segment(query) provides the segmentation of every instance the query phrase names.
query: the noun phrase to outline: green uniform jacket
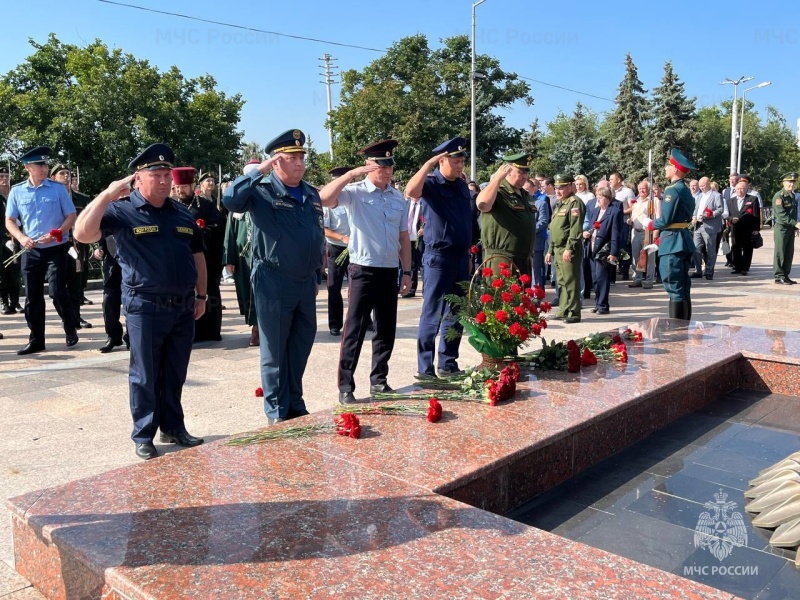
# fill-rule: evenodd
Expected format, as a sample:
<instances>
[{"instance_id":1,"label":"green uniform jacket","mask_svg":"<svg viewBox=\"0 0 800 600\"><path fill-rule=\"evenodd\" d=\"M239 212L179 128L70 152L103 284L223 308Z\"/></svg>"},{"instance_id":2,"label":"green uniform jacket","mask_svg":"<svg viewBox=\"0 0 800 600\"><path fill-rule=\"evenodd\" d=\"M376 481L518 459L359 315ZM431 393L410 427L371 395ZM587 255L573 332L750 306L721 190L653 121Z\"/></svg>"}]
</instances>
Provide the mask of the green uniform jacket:
<instances>
[{"instance_id":1,"label":"green uniform jacket","mask_svg":"<svg viewBox=\"0 0 800 600\"><path fill-rule=\"evenodd\" d=\"M585 205L579 197L573 195L557 202L549 227L550 243L547 253L554 255L556 248L570 250L573 255L577 255L583 245L583 224L585 217Z\"/></svg>"},{"instance_id":2,"label":"green uniform jacket","mask_svg":"<svg viewBox=\"0 0 800 600\"><path fill-rule=\"evenodd\" d=\"M499 187L496 199L490 211L481 214L481 239L486 256L490 256L493 250L497 250L519 260L532 258L535 238L535 230L538 213L529 194L524 190L516 191L505 179Z\"/></svg>"},{"instance_id":3,"label":"green uniform jacket","mask_svg":"<svg viewBox=\"0 0 800 600\"><path fill-rule=\"evenodd\" d=\"M794 192L783 190L773 196L773 211L774 227L780 226L788 230L797 226L797 222L796 216L797 214L797 206Z\"/></svg>"},{"instance_id":4,"label":"green uniform jacket","mask_svg":"<svg viewBox=\"0 0 800 600\"><path fill-rule=\"evenodd\" d=\"M654 220L653 224L654 228L660 230L659 254L664 255L695 251L692 232L688 228L680 229L666 229L667 225L685 223L690 223L695 210L695 200L682 178L666 188L661 203L661 216Z\"/></svg>"}]
</instances>

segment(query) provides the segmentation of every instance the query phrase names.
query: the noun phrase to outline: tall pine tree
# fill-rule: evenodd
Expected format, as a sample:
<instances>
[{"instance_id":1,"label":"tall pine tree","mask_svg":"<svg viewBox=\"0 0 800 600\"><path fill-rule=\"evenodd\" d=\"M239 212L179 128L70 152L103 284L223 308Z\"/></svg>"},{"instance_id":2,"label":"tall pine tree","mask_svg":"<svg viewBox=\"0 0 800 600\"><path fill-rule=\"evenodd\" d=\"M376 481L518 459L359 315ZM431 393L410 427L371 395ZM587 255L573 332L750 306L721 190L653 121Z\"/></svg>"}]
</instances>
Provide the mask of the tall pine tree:
<instances>
[{"instance_id":1,"label":"tall pine tree","mask_svg":"<svg viewBox=\"0 0 800 600\"><path fill-rule=\"evenodd\" d=\"M581 174L585 175L591 182L597 181L607 167L607 160L604 148L605 144L601 139L597 116L578 102L572 116L566 119L566 131L555 140L552 155L552 161L558 173L565 173L574 176Z\"/></svg>"},{"instance_id":2,"label":"tall pine tree","mask_svg":"<svg viewBox=\"0 0 800 600\"><path fill-rule=\"evenodd\" d=\"M529 130L524 132L521 138L521 146L522 152L528 153L535 157L537 157L542 134L539 124L539 120L537 116L531 124Z\"/></svg>"},{"instance_id":3,"label":"tall pine tree","mask_svg":"<svg viewBox=\"0 0 800 600\"><path fill-rule=\"evenodd\" d=\"M660 86L654 88L652 101L653 107L653 116L650 137L651 143L654 150L654 161L660 161L666 158L671 147L676 147L682 151L691 158L693 154L696 126L696 98L686 98L684 85L673 71L672 63L668 60L664 67L664 74Z\"/></svg>"},{"instance_id":4,"label":"tall pine tree","mask_svg":"<svg viewBox=\"0 0 800 600\"><path fill-rule=\"evenodd\" d=\"M608 117L603 127L607 144L607 151L612 167L620 171L627 181L636 183L647 174L647 153L646 126L651 108L641 81L638 76L638 70L632 59L631 54L626 54L626 73L619 86L616 98L616 108Z\"/></svg>"}]
</instances>

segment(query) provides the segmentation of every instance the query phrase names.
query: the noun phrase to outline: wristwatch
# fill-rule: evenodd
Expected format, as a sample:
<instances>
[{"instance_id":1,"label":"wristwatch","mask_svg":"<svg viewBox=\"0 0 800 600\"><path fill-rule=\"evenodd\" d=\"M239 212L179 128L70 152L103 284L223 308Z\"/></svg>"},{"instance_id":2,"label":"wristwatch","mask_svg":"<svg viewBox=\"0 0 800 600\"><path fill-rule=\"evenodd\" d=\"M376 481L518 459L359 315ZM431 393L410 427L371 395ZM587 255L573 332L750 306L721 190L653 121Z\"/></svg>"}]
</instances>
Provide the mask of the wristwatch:
<instances>
[{"instance_id":1,"label":"wristwatch","mask_svg":"<svg viewBox=\"0 0 800 600\"><path fill-rule=\"evenodd\" d=\"M206 301L208 299L208 295L204 295L196 294L195 299L200 300Z\"/></svg>"},{"instance_id":2,"label":"wristwatch","mask_svg":"<svg viewBox=\"0 0 800 600\"><path fill-rule=\"evenodd\" d=\"M412 272L410 271L403 271L403 275L407 276L411 276L412 274Z\"/></svg>"}]
</instances>

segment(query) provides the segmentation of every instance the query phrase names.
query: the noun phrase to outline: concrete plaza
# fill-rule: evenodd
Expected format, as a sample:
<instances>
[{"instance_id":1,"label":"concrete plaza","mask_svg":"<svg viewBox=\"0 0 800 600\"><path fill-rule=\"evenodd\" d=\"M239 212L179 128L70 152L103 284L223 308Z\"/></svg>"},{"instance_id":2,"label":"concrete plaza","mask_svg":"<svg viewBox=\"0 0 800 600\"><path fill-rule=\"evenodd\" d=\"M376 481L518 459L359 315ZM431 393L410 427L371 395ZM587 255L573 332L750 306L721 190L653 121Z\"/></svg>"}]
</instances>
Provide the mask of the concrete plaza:
<instances>
[{"instance_id":1,"label":"concrete plaza","mask_svg":"<svg viewBox=\"0 0 800 600\"><path fill-rule=\"evenodd\" d=\"M133 453L127 397L127 352L119 351L103 356L96 351L105 339L99 305L100 291L88 293L95 305L83 308L84 317L96 326L81 332L81 343L68 351L54 311L48 310L48 352L30 357L19 357L14 353L28 338L23 316L0 317L0 331L6 336L0 343L0 426L2 451L0 487L4 498L63 483L138 462ZM253 396L259 382L258 349L246 347L249 332L238 315L232 286L224 286L225 317L222 342L196 345L183 400L188 430L209 440L266 425L260 400ZM753 267L747 277L732 276L721 265L713 281L697 280L693 290L694 320L794 331L800 302L800 288L774 285L772 274L772 235L767 229L764 248L755 252ZM653 290L631 289L621 280L612 288L611 315L592 315L586 306L581 324L567 325L554 320L545 333L545 338L562 340L625 325L655 316L666 316L667 294L657 285ZM336 370L340 340L329 335L326 322L326 301L324 287L317 300L319 331L306 374L305 385L308 407L313 411L328 408L336 402ZM416 367L416 331L422 299L418 298L399 300L398 337L388 382L396 388L413 384ZM40 596L10 568L13 558L8 514L2 514L0 528L0 598L24 599ZM370 359L367 341L357 375L357 398L366 395ZM464 342L461 367L477 363L480 357ZM160 447L161 451L175 451L174 446Z\"/></svg>"}]
</instances>

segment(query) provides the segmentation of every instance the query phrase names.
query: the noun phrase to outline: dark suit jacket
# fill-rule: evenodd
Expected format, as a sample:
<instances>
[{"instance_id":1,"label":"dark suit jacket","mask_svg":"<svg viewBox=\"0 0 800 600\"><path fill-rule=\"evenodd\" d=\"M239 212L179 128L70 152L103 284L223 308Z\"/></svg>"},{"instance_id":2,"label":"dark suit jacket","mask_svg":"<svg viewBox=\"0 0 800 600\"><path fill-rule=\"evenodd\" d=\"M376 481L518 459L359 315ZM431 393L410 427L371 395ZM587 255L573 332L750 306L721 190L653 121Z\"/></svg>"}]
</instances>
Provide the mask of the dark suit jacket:
<instances>
[{"instance_id":1,"label":"dark suit jacket","mask_svg":"<svg viewBox=\"0 0 800 600\"><path fill-rule=\"evenodd\" d=\"M600 220L600 206L598 205L593 208L589 221L590 223L590 230L593 230L593 226L596 221L600 221L600 227L597 231L595 242L590 245L590 254L593 258L597 250L599 250L608 242L610 242L610 254L619 257L619 253L621 248L623 221L623 214L620 208L612 202Z\"/></svg>"},{"instance_id":2,"label":"dark suit jacket","mask_svg":"<svg viewBox=\"0 0 800 600\"><path fill-rule=\"evenodd\" d=\"M738 221L735 225L736 235L749 234L760 229L760 204L756 196L747 194L740 203L738 197L734 195L729 201L730 218L738 217ZM752 210L752 214L748 213L749 208Z\"/></svg>"}]
</instances>

